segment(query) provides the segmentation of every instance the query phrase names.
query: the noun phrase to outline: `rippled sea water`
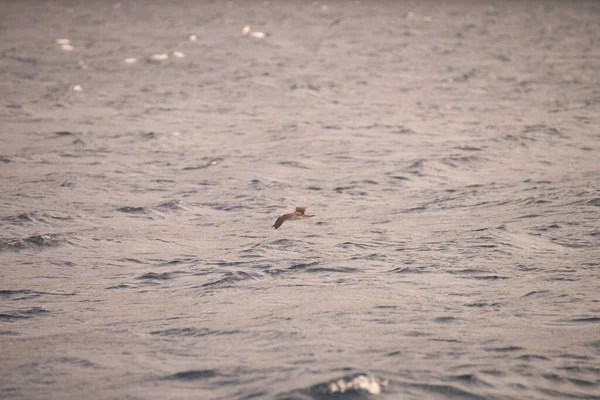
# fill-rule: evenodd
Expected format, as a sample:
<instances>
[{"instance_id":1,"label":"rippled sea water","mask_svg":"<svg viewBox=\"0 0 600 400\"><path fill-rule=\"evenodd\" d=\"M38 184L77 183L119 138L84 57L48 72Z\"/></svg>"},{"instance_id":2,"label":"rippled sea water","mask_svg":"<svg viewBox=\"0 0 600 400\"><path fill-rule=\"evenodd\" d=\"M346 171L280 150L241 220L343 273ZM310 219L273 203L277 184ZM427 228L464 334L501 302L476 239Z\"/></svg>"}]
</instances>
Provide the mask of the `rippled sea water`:
<instances>
[{"instance_id":1,"label":"rippled sea water","mask_svg":"<svg viewBox=\"0 0 600 400\"><path fill-rule=\"evenodd\" d=\"M28 1L0 3L0 228L0 397L15 399L356 399L497 399L600 398L600 42L600 5L596 2L539 2L247 1L177 2L133 1ZM308 203L315 218L271 227L278 216ZM241 36L245 24L266 37ZM55 42L67 38L72 49Z\"/></svg>"}]
</instances>

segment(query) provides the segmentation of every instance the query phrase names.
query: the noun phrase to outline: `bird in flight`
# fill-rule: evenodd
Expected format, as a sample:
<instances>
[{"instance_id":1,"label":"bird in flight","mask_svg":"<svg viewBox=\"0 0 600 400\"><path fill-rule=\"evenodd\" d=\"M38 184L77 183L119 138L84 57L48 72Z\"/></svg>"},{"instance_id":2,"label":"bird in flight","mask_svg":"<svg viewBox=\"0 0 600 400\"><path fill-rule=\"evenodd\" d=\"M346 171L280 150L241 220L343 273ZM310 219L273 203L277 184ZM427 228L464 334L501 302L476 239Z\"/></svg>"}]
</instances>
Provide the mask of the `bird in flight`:
<instances>
[{"instance_id":1,"label":"bird in flight","mask_svg":"<svg viewBox=\"0 0 600 400\"><path fill-rule=\"evenodd\" d=\"M310 205L308 206L302 206L296 207L295 211L291 213L285 214L278 218L273 226L277 230L285 221L290 220L296 220L308 218L315 216L306 214L305 215L305 211Z\"/></svg>"}]
</instances>

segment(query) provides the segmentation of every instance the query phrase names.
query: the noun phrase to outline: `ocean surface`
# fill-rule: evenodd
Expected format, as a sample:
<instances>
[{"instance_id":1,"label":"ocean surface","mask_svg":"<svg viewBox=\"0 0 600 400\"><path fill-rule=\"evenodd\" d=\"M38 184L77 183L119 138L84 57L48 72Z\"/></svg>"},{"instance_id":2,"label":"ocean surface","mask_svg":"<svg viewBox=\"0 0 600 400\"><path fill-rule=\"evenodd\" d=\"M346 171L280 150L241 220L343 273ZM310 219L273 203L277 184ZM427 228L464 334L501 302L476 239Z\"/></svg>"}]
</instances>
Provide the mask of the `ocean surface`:
<instances>
[{"instance_id":1,"label":"ocean surface","mask_svg":"<svg viewBox=\"0 0 600 400\"><path fill-rule=\"evenodd\" d=\"M0 399L600 399L600 3L595 1L135 1L0 1ZM315 217L272 227L276 217L307 204Z\"/></svg>"}]
</instances>

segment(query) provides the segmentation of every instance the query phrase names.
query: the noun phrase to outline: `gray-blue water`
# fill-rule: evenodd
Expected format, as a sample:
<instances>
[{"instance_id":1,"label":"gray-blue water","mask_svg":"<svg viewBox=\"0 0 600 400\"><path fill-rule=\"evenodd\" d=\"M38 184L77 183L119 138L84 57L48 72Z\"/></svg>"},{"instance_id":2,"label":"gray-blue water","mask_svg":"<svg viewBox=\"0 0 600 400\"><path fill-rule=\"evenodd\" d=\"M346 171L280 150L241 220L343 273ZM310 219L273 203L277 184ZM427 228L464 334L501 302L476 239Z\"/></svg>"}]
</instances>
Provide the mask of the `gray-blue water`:
<instances>
[{"instance_id":1,"label":"gray-blue water","mask_svg":"<svg viewBox=\"0 0 600 400\"><path fill-rule=\"evenodd\" d=\"M453 2L257 1L169 2L151 1L2 1L0 9L0 397L15 399L499 399L600 398L600 5L596 2ZM314 218L271 227L277 217L307 203ZM167 60L151 60L153 54L166 54Z\"/></svg>"}]
</instances>

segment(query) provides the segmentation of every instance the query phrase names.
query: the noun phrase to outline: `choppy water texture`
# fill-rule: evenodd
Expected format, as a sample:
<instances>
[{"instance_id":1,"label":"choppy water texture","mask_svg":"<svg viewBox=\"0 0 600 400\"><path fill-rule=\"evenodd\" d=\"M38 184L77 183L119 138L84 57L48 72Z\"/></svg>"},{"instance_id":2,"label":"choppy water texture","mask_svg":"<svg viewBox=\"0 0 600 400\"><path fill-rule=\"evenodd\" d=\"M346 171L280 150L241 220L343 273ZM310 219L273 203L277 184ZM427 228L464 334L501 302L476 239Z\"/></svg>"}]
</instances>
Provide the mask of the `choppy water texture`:
<instances>
[{"instance_id":1,"label":"choppy water texture","mask_svg":"<svg viewBox=\"0 0 600 400\"><path fill-rule=\"evenodd\" d=\"M19 399L251 399L356 399L499 399L600 398L600 156L600 4L596 2L394 2L305 2L7 1L0 3L0 120L0 278L0 397ZM309 203L316 217L271 228L277 216ZM241 36L244 25L267 35Z\"/></svg>"}]
</instances>

